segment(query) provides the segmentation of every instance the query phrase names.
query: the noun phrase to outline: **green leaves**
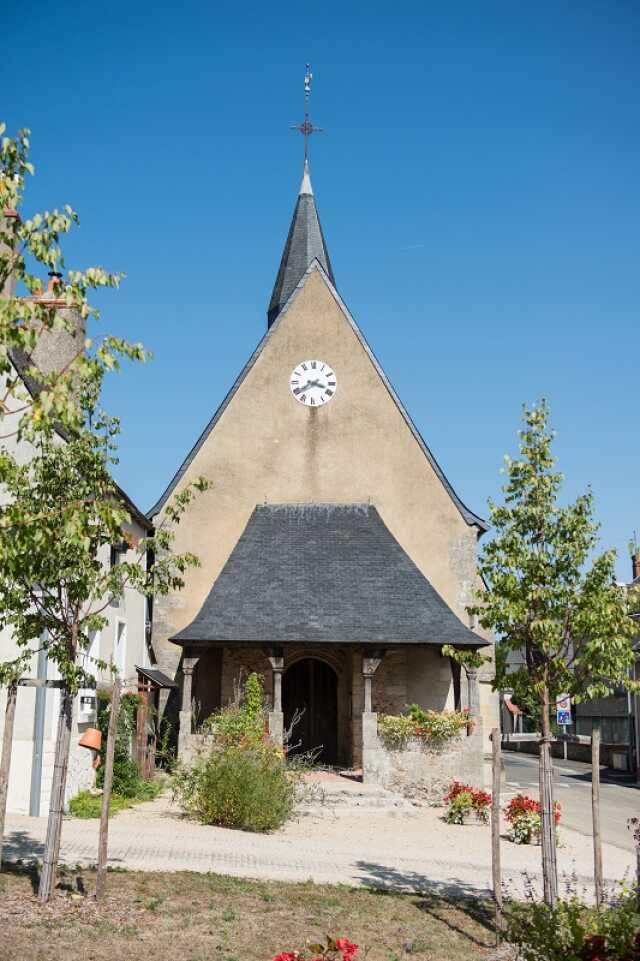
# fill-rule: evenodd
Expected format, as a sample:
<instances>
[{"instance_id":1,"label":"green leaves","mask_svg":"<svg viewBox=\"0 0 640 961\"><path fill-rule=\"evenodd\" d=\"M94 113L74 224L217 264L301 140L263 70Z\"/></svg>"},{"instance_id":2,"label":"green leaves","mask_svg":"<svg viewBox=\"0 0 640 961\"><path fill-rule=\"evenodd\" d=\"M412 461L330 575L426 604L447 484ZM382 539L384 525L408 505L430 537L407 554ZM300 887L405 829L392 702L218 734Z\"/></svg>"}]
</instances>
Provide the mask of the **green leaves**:
<instances>
[{"instance_id":1,"label":"green leaves","mask_svg":"<svg viewBox=\"0 0 640 961\"><path fill-rule=\"evenodd\" d=\"M615 552L609 551L593 558L599 528L593 517L593 498L590 490L565 507L558 502L563 476L555 470L548 407L544 401L532 409L525 408L519 460L507 458L503 505L489 504L494 535L482 552L478 569L488 587L469 610L485 628L495 631L501 638L497 647L495 687L513 687L516 702L531 709L568 692L575 700L603 696L621 684L632 690L637 686L628 678L635 659L631 641L635 631L625 590L615 584ZM523 655L526 666L514 671L508 660L509 652Z\"/></svg>"},{"instance_id":2,"label":"green leaves","mask_svg":"<svg viewBox=\"0 0 640 961\"><path fill-rule=\"evenodd\" d=\"M110 336L86 337L86 322L100 319L87 297L95 290L118 287L123 276L98 267L69 272L65 280L58 272L64 265L60 241L80 222L72 206L19 217L26 177L34 172L28 160L29 130L21 130L15 138L3 137L0 148L0 347L0 628L9 627L21 653L16 660L0 666L0 684L20 674L40 637L71 693L87 682L80 655L90 647L92 633L105 625L108 605L122 598L129 588L149 595L180 589L186 570L199 562L192 553L172 554L174 529L195 494L208 489L204 478L182 489L167 510L160 530L128 546L120 564L110 566L110 546L122 543L132 520L109 471L116 459L119 420L101 410L100 399L105 373L118 369L123 359L144 363L148 355L141 344ZM63 345L63 363L52 362L50 355ZM43 293L42 274L50 270L50 287Z\"/></svg>"}]
</instances>

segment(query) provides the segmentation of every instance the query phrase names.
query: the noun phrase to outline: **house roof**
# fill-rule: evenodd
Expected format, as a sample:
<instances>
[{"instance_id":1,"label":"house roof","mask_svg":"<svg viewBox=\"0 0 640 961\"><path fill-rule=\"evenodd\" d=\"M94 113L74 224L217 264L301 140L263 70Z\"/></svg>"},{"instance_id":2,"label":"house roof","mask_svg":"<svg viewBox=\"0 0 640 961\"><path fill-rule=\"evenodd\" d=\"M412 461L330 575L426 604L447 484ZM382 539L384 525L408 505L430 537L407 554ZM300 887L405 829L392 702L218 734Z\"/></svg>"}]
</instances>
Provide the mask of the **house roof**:
<instances>
[{"instance_id":1,"label":"house roof","mask_svg":"<svg viewBox=\"0 0 640 961\"><path fill-rule=\"evenodd\" d=\"M303 178L268 309L268 327L272 324L288 300L310 264L316 259L321 264L333 284L335 283L327 247L321 227L311 183L308 162L305 158Z\"/></svg>"},{"instance_id":2,"label":"house roof","mask_svg":"<svg viewBox=\"0 0 640 961\"><path fill-rule=\"evenodd\" d=\"M429 582L386 527L375 507L365 504L284 504L256 506L241 536L193 622L170 639L179 645L217 642L299 642L451 645L476 648L489 643L466 627Z\"/></svg>"},{"instance_id":3,"label":"house roof","mask_svg":"<svg viewBox=\"0 0 640 961\"><path fill-rule=\"evenodd\" d=\"M42 389L41 382L30 374L30 370L34 365L28 354L22 350L13 349L9 351L9 357L30 396L36 398ZM153 528L153 524L147 515L138 507L124 490L114 481L114 488L119 498L130 513L132 518L145 530L149 533ZM54 430L62 440L68 441L70 436L62 424L57 423Z\"/></svg>"},{"instance_id":4,"label":"house roof","mask_svg":"<svg viewBox=\"0 0 640 961\"><path fill-rule=\"evenodd\" d=\"M153 683L156 687L166 689L176 689L178 685L174 681L161 671L156 669L142 667L135 664L135 669L140 676Z\"/></svg>"},{"instance_id":5,"label":"house roof","mask_svg":"<svg viewBox=\"0 0 640 961\"><path fill-rule=\"evenodd\" d=\"M426 458L464 519L471 526L477 527L479 534L486 532L489 526L483 519L468 508L458 496L403 405L359 327L335 288L333 282L317 259L314 259L291 294L287 303L263 337L222 402L163 493L155 504L148 512L148 517L153 519L161 510L169 498L224 413L261 354L269 338L274 335L282 319L291 307L298 293L302 288L310 274L316 271L322 276L336 302L366 353Z\"/></svg>"}]
</instances>

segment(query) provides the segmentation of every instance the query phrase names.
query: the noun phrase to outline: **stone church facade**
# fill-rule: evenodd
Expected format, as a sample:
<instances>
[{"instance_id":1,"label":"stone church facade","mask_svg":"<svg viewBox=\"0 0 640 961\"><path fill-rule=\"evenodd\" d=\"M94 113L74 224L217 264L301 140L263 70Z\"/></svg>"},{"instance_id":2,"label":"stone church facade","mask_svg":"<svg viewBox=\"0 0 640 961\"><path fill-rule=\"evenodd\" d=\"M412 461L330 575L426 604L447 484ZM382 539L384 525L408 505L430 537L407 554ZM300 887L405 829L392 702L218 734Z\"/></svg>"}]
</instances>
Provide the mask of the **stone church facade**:
<instances>
[{"instance_id":1,"label":"stone church facade","mask_svg":"<svg viewBox=\"0 0 640 961\"><path fill-rule=\"evenodd\" d=\"M409 702L439 710L472 704L487 732L497 718L497 702L486 671L473 692L441 650L444 644L475 648L488 645L488 639L473 630L465 610L477 586L476 547L487 525L458 498L404 408L338 293L306 166L269 309L266 334L155 507L150 518L157 524L172 494L201 475L211 480L212 488L195 500L177 530L176 550L194 552L201 560L182 591L156 600L153 615L154 648L159 668L179 681L180 750L205 717L230 700L241 672L261 671L271 705L270 726L275 737L281 736L296 709L304 711L293 738L307 747L321 746L325 762L360 767L363 759L363 723L377 712L400 713Z\"/></svg>"}]
</instances>

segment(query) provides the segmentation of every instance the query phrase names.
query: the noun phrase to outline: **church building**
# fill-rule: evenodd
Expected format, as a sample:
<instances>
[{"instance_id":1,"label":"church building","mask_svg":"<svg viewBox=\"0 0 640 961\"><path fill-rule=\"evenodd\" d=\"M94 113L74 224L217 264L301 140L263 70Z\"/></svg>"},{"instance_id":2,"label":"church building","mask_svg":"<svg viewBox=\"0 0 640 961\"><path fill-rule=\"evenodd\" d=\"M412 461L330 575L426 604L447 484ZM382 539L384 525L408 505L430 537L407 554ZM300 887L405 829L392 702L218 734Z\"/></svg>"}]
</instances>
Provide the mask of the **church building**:
<instances>
[{"instance_id":1,"label":"church building","mask_svg":"<svg viewBox=\"0 0 640 961\"><path fill-rule=\"evenodd\" d=\"M477 632L465 610L479 584L476 568L477 542L488 526L459 498L421 436L339 294L305 159L302 181L268 309L266 333L150 514L157 525L172 495L201 475L211 481L211 489L194 500L178 527L175 548L197 554L201 566L189 572L184 590L156 600L153 615L154 648L159 667L178 682L179 752L186 756L190 738L207 716L231 700L239 678L251 670L262 673L271 707L270 730L279 739L297 712L302 714L292 738L304 748L319 748L322 762L351 767L362 766L363 719L378 712L401 713L410 702L436 710L460 708L474 701L486 733L497 721L497 696L491 692L491 671L481 672L476 692L468 691L465 675L441 652L445 643L461 648L489 647L490 640Z\"/></svg>"}]
</instances>

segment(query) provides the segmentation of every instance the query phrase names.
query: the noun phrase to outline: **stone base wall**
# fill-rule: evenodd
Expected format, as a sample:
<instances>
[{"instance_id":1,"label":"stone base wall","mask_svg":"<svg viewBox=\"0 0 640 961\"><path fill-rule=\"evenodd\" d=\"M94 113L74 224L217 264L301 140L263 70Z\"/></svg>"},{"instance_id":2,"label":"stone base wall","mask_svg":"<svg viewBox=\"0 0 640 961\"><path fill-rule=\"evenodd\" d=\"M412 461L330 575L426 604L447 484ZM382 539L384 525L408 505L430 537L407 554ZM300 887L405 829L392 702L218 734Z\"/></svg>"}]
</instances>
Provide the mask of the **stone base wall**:
<instances>
[{"instance_id":1,"label":"stone base wall","mask_svg":"<svg viewBox=\"0 0 640 961\"><path fill-rule=\"evenodd\" d=\"M479 787L484 787L482 737L477 735L459 737L438 746L421 739L413 739L402 748L392 748L386 745L377 734L377 714L362 714L363 740L363 780L367 783L374 783L416 801L430 802L441 800L451 782L457 780Z\"/></svg>"}]
</instances>

